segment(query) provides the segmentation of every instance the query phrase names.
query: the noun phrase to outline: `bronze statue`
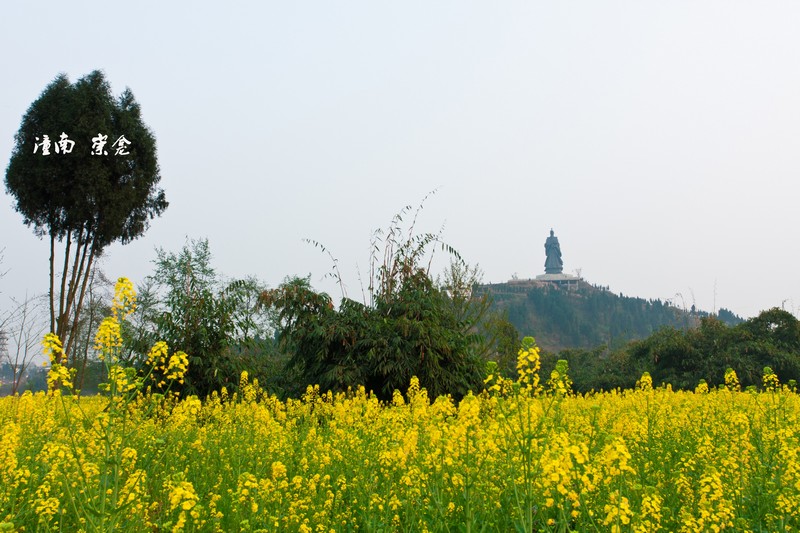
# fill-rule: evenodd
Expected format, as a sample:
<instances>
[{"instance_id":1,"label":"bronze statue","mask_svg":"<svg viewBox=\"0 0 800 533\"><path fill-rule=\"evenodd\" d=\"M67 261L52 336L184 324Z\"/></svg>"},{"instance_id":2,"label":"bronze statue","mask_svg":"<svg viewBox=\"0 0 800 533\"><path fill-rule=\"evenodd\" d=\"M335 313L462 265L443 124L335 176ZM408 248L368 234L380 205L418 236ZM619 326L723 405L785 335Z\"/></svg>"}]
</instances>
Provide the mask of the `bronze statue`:
<instances>
[{"instance_id":1,"label":"bronze statue","mask_svg":"<svg viewBox=\"0 0 800 533\"><path fill-rule=\"evenodd\" d=\"M561 258L561 254L560 245L557 237L554 236L554 232L551 228L550 235L546 240L545 245L546 256L545 269L546 274L560 274L563 270L563 262Z\"/></svg>"}]
</instances>

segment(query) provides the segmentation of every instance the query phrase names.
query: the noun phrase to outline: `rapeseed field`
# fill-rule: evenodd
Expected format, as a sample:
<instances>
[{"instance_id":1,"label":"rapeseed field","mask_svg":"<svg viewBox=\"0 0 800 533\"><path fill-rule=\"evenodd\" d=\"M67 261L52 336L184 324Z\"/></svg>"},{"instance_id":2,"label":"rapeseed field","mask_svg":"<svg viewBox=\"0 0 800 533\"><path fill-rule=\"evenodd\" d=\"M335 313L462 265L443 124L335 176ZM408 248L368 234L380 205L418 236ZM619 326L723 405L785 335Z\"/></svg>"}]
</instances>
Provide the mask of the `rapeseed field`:
<instances>
[{"instance_id":1,"label":"rapeseed field","mask_svg":"<svg viewBox=\"0 0 800 533\"><path fill-rule=\"evenodd\" d=\"M108 367L109 381L102 396L82 397L71 391L71 372L62 365L59 339L48 334L44 344L51 361L50 392L0 398L0 531L298 531L302 532L575 531L800 531L800 398L768 372L761 392L740 390L733 370L719 389L702 384L693 392L656 388L645 374L634 390L575 395L570 392L568 369L562 362L546 381L539 378L539 350L530 344L520 351L515 382L490 372L484 389L457 402L448 397L430 398L415 379L387 404L360 388L334 394L310 386L301 399L282 401L266 393L244 373L237 394L222 390L203 401L195 397L179 398L170 391L186 370L186 356L159 343L149 352L147 366L153 389L145 388L142 373L122 366L115 355L119 347L119 323L135 304L135 297L121 279L111 317L98 334L98 347Z\"/></svg>"}]
</instances>

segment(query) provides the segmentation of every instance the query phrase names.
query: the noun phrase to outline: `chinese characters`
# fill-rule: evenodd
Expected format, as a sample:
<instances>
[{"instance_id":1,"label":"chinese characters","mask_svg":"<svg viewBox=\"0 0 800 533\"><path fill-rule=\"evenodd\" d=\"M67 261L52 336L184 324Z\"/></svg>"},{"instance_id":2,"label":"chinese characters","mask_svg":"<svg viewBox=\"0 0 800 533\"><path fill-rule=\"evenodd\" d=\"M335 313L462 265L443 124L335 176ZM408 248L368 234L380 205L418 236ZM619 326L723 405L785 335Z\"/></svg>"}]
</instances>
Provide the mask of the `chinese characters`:
<instances>
[{"instance_id":1,"label":"chinese characters","mask_svg":"<svg viewBox=\"0 0 800 533\"><path fill-rule=\"evenodd\" d=\"M34 153L37 153L38 149L41 148L41 155L50 155L51 146L53 147L56 153L61 153L66 154L71 153L75 145L75 141L69 139L66 133L62 132L60 136L60 140L52 144L48 135L42 135L42 142L37 142L41 139L36 136L36 142L34 145Z\"/></svg>"},{"instance_id":2,"label":"chinese characters","mask_svg":"<svg viewBox=\"0 0 800 533\"><path fill-rule=\"evenodd\" d=\"M132 143L129 141L122 134L112 145L112 147L117 147L114 155L127 155L131 154L127 151L127 147Z\"/></svg>"},{"instance_id":3,"label":"chinese characters","mask_svg":"<svg viewBox=\"0 0 800 533\"><path fill-rule=\"evenodd\" d=\"M40 137L35 137L33 152L34 154L39 153L43 156L50 156L52 150L57 154L71 154L76 145L76 141L70 139L66 133L62 131L58 141L52 142L49 135L44 134ZM105 149L108 142L108 135L97 133L99 134L91 139L92 144L90 154L93 156L107 156L109 151ZM128 150L132 143L124 135L120 135L111 145L114 150L114 156L126 156L131 154Z\"/></svg>"}]
</instances>

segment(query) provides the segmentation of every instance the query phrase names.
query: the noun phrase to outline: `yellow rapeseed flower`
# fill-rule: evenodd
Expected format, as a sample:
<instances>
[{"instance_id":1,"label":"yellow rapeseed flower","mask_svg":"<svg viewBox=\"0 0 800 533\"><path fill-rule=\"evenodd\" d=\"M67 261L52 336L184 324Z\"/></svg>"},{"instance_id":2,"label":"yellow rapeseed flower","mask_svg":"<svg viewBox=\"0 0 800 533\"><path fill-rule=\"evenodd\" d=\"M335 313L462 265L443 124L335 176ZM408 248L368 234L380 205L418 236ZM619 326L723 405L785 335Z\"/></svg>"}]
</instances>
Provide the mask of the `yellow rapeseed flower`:
<instances>
[{"instance_id":1,"label":"yellow rapeseed flower","mask_svg":"<svg viewBox=\"0 0 800 533\"><path fill-rule=\"evenodd\" d=\"M114 354L115 349L122 346L121 327L119 321L114 317L105 317L98 328L95 338L94 348L99 352L99 358L104 361L108 355L111 363L116 361Z\"/></svg>"},{"instance_id":2,"label":"yellow rapeseed flower","mask_svg":"<svg viewBox=\"0 0 800 533\"><path fill-rule=\"evenodd\" d=\"M728 367L725 372L724 377L724 382L727 389L731 391L740 391L741 387L738 377L736 373L732 368Z\"/></svg>"},{"instance_id":3,"label":"yellow rapeseed flower","mask_svg":"<svg viewBox=\"0 0 800 533\"><path fill-rule=\"evenodd\" d=\"M188 356L182 351L177 351L169 359L168 365L166 371L166 379L177 380L181 383L183 383L183 379L188 369Z\"/></svg>"},{"instance_id":4,"label":"yellow rapeseed flower","mask_svg":"<svg viewBox=\"0 0 800 533\"><path fill-rule=\"evenodd\" d=\"M72 380L75 374L75 369L68 369L64 364L64 355L61 342L58 336L53 333L48 333L44 337L42 342L45 354L48 358L51 365L47 377L48 391L53 392L63 387L67 389L73 389L73 384Z\"/></svg>"},{"instance_id":5,"label":"yellow rapeseed flower","mask_svg":"<svg viewBox=\"0 0 800 533\"><path fill-rule=\"evenodd\" d=\"M539 370L541 366L539 348L534 344L526 349L520 349L518 353L517 363L518 383L528 391L537 392L539 388Z\"/></svg>"},{"instance_id":6,"label":"yellow rapeseed flower","mask_svg":"<svg viewBox=\"0 0 800 533\"><path fill-rule=\"evenodd\" d=\"M652 378L648 372L643 372L641 377L636 383L636 389L643 391L652 391L653 387L653 383Z\"/></svg>"},{"instance_id":7,"label":"yellow rapeseed flower","mask_svg":"<svg viewBox=\"0 0 800 533\"><path fill-rule=\"evenodd\" d=\"M115 292L112 304L112 314L115 319L121 321L134 312L136 307L136 294L132 281L125 277L120 277L115 284Z\"/></svg>"}]
</instances>

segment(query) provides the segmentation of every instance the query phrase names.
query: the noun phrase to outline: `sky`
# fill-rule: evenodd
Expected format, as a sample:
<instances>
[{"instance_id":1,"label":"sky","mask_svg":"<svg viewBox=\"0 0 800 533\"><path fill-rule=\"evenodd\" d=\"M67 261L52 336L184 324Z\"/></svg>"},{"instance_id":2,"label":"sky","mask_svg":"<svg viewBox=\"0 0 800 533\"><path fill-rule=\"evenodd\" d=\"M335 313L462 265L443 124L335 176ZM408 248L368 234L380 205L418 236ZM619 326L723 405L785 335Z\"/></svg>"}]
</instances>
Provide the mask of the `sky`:
<instances>
[{"instance_id":1,"label":"sky","mask_svg":"<svg viewBox=\"0 0 800 533\"><path fill-rule=\"evenodd\" d=\"M331 259L303 239L320 241L337 260L351 298L362 299L358 273L368 271L370 238L406 205L417 206L427 196L416 229L437 232L492 283L544 274L544 242L552 227L560 241L565 271L628 296L667 300L711 311L725 307L746 318L777 305L796 313L800 307L800 248L797 243L800 153L800 3L793 1L530 1L473 2L461 1L135 2L8 2L0 14L0 155L4 177L16 133L28 107L60 72L74 80L102 68L116 95L129 86L157 140L162 186L171 205L140 240L107 248L101 266L109 277L127 276L138 284L151 272L157 248L177 253L189 239L208 238L216 270L230 279L254 275L272 288L289 276L309 276L316 289L340 293L330 277ZM24 225L4 187L0 191L1 302L47 291L48 244Z\"/></svg>"}]
</instances>

